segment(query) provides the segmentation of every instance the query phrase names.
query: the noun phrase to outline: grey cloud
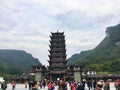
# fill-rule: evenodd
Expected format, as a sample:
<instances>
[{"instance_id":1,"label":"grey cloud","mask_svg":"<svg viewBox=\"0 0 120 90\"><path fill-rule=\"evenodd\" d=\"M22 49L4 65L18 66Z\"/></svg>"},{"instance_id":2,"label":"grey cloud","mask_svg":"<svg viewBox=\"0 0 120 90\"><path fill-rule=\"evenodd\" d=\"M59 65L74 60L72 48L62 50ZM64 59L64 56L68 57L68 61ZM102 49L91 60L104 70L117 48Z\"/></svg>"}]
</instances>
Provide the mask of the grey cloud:
<instances>
[{"instance_id":1,"label":"grey cloud","mask_svg":"<svg viewBox=\"0 0 120 90\"><path fill-rule=\"evenodd\" d=\"M56 19L65 25L67 26L65 27L68 27L72 29L79 29L77 30L81 29L88 30L90 28L94 28L92 29L96 28L95 25L96 25L100 26L98 25L104 22L108 21L114 18L115 17L117 16L115 15L110 14L112 15L101 16L103 15L99 16L95 16L97 15L92 16L88 13L86 13L78 11L70 11L68 12L64 13L66 14L57 15Z\"/></svg>"},{"instance_id":2,"label":"grey cloud","mask_svg":"<svg viewBox=\"0 0 120 90\"><path fill-rule=\"evenodd\" d=\"M48 53L48 50L41 51L41 48L49 49L48 45L50 32L57 31L57 29L60 30L65 31L66 37L67 42L68 40L67 47L68 51L67 52L68 56L69 56L75 53L76 51L79 52L82 50L93 48L96 44L97 43L103 39L100 37L104 37L103 32L101 32L101 28L103 26L102 30L105 30L105 27L112 23L113 24L119 21L118 19L120 18L119 8L117 5L117 11L113 6L112 10L109 11L109 7L105 8L106 7L106 3L104 3L104 8L100 6L103 5L98 3L98 7L94 6L91 5L93 5L93 1L89 1L89 0L85 1L83 0L81 5L67 1L61 0L52 2L48 0L44 2L41 0L0 0L5 3L2 4L2 6L0 2L0 40L1 44L0 45L4 48L14 48L21 49L30 50L31 53L38 57L43 59L43 62L47 56L45 53ZM76 1L78 0L74 1L72 2L78 2ZM97 1L93 0L95 1L95 5ZM78 43L73 43L76 41ZM83 36L87 36L86 38ZM112 4L115 5L117 4Z\"/></svg>"}]
</instances>

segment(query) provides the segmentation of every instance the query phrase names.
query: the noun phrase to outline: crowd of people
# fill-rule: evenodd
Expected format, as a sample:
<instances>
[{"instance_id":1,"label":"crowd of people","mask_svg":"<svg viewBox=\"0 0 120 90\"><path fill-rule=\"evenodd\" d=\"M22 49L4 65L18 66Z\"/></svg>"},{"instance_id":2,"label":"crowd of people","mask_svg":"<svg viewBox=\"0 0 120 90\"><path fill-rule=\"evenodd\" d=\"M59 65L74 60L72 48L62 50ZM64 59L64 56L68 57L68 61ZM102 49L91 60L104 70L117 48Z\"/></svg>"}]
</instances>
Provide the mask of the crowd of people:
<instances>
[{"instance_id":1,"label":"crowd of people","mask_svg":"<svg viewBox=\"0 0 120 90\"><path fill-rule=\"evenodd\" d=\"M43 80L44 81L40 81L39 83L36 82L37 87L36 89L32 89L33 86L31 84L33 83L29 82L29 89L32 90L39 90L37 88L41 88L40 89L47 87L48 89L49 90L56 90L55 87L56 86L57 86L57 90L87 90L85 89L87 86L88 90L110 90L110 82L106 80L107 81L99 80L100 81L94 80L86 80L88 81L84 80L82 82L70 81L69 82L67 81L60 80L56 82L55 81ZM117 80L114 82L114 86L116 90L120 90L120 80Z\"/></svg>"},{"instance_id":2,"label":"crowd of people","mask_svg":"<svg viewBox=\"0 0 120 90\"><path fill-rule=\"evenodd\" d=\"M25 88L28 88L29 86L29 90L41 90L41 89L46 87L49 89L47 90L86 90L86 89L85 88L87 87L88 89L87 90L105 90L110 90L110 82L106 80L107 81L99 80L100 81L94 80L83 80L82 82L70 81L69 82L67 81L62 80L56 81L45 80L47 79L40 81L41 82L33 81L25 82ZM119 79L114 82L114 86L116 90L120 90L120 79ZM6 90L7 86L6 82L4 81L1 85L1 89L4 90ZM16 90L15 87L16 87L16 83L13 81L11 82L12 90ZM57 86L57 89L54 88Z\"/></svg>"}]
</instances>

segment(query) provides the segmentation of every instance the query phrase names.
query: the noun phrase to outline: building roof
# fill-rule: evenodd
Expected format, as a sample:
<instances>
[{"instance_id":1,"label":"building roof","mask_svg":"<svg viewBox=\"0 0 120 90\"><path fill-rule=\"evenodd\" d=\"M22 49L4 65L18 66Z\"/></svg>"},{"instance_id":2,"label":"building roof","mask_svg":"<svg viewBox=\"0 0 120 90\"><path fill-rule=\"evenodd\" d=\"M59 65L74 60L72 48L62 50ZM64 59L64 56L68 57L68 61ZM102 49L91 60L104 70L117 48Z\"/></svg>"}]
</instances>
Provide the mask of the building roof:
<instances>
[{"instance_id":1,"label":"building roof","mask_svg":"<svg viewBox=\"0 0 120 90\"><path fill-rule=\"evenodd\" d=\"M33 68L36 67L43 67L43 65L41 64L37 64L33 66Z\"/></svg>"},{"instance_id":2,"label":"building roof","mask_svg":"<svg viewBox=\"0 0 120 90\"><path fill-rule=\"evenodd\" d=\"M52 31L51 34L54 35L64 35L64 32L60 32L58 31L53 33Z\"/></svg>"}]
</instances>

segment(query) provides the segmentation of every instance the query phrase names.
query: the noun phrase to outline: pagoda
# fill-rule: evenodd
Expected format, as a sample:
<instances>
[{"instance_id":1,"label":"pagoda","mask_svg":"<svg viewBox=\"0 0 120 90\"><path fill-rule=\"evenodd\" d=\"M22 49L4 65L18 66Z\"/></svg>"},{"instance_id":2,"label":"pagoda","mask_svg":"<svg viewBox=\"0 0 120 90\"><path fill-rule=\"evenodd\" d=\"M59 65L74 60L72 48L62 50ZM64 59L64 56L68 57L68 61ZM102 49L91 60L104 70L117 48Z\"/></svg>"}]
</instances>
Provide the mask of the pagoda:
<instances>
[{"instance_id":1,"label":"pagoda","mask_svg":"<svg viewBox=\"0 0 120 90\"><path fill-rule=\"evenodd\" d=\"M58 32L58 31L54 33L51 32L50 40L51 38L50 43L49 48L50 46L49 54L50 52L48 63L49 61L49 72L50 80L58 80L62 79L65 80L66 76L67 67L66 64L67 63L66 58L66 52L65 37L64 32Z\"/></svg>"}]
</instances>

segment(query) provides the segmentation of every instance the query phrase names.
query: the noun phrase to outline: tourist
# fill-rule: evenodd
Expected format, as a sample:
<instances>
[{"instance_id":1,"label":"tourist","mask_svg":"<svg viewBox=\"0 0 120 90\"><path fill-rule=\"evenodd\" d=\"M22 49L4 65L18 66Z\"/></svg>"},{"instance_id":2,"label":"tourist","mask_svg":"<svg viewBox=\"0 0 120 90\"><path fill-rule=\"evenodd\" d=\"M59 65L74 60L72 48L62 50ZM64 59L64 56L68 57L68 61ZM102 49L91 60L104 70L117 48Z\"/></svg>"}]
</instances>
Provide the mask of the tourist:
<instances>
[{"instance_id":1,"label":"tourist","mask_svg":"<svg viewBox=\"0 0 120 90\"><path fill-rule=\"evenodd\" d=\"M89 90L92 89L92 81L90 80L87 81L87 86Z\"/></svg>"},{"instance_id":2,"label":"tourist","mask_svg":"<svg viewBox=\"0 0 120 90\"><path fill-rule=\"evenodd\" d=\"M120 80L118 80L118 90L120 90Z\"/></svg>"},{"instance_id":3,"label":"tourist","mask_svg":"<svg viewBox=\"0 0 120 90\"><path fill-rule=\"evenodd\" d=\"M107 80L104 85L104 90L110 90L110 84Z\"/></svg>"},{"instance_id":4,"label":"tourist","mask_svg":"<svg viewBox=\"0 0 120 90\"><path fill-rule=\"evenodd\" d=\"M50 80L47 85L48 89L49 90L53 89L52 88L52 85Z\"/></svg>"},{"instance_id":5,"label":"tourist","mask_svg":"<svg viewBox=\"0 0 120 90\"><path fill-rule=\"evenodd\" d=\"M33 81L29 81L28 85L29 83L29 90L31 90Z\"/></svg>"},{"instance_id":6,"label":"tourist","mask_svg":"<svg viewBox=\"0 0 120 90\"><path fill-rule=\"evenodd\" d=\"M118 81L117 79L114 83L114 88L115 86L116 90L118 90Z\"/></svg>"},{"instance_id":7,"label":"tourist","mask_svg":"<svg viewBox=\"0 0 120 90\"><path fill-rule=\"evenodd\" d=\"M27 84L28 84L26 80L25 82L25 88L27 88Z\"/></svg>"},{"instance_id":8,"label":"tourist","mask_svg":"<svg viewBox=\"0 0 120 90\"><path fill-rule=\"evenodd\" d=\"M96 88L96 82L97 84L96 80L93 80L92 84L93 86L93 90Z\"/></svg>"},{"instance_id":9,"label":"tourist","mask_svg":"<svg viewBox=\"0 0 120 90\"><path fill-rule=\"evenodd\" d=\"M6 90L7 86L6 82L4 81L1 85L1 89L4 90Z\"/></svg>"},{"instance_id":10,"label":"tourist","mask_svg":"<svg viewBox=\"0 0 120 90\"><path fill-rule=\"evenodd\" d=\"M60 90L67 90L67 82L66 81L62 81L60 87L61 87Z\"/></svg>"},{"instance_id":11,"label":"tourist","mask_svg":"<svg viewBox=\"0 0 120 90\"><path fill-rule=\"evenodd\" d=\"M44 89L46 85L46 79L44 79L43 84Z\"/></svg>"},{"instance_id":12,"label":"tourist","mask_svg":"<svg viewBox=\"0 0 120 90\"><path fill-rule=\"evenodd\" d=\"M32 89L30 90L38 90L38 86L37 81L33 81L32 85Z\"/></svg>"},{"instance_id":13,"label":"tourist","mask_svg":"<svg viewBox=\"0 0 120 90\"><path fill-rule=\"evenodd\" d=\"M82 82L78 82L77 86L77 90L84 90L84 86L83 86Z\"/></svg>"},{"instance_id":14,"label":"tourist","mask_svg":"<svg viewBox=\"0 0 120 90\"><path fill-rule=\"evenodd\" d=\"M74 82L74 80L71 84L71 90L76 90L76 86Z\"/></svg>"},{"instance_id":15,"label":"tourist","mask_svg":"<svg viewBox=\"0 0 120 90\"><path fill-rule=\"evenodd\" d=\"M43 81L39 81L39 85L40 89L42 89L43 83Z\"/></svg>"},{"instance_id":16,"label":"tourist","mask_svg":"<svg viewBox=\"0 0 120 90\"><path fill-rule=\"evenodd\" d=\"M15 90L16 85L15 81L12 81L11 86L12 84L12 90Z\"/></svg>"},{"instance_id":17,"label":"tourist","mask_svg":"<svg viewBox=\"0 0 120 90\"><path fill-rule=\"evenodd\" d=\"M96 86L96 90L102 90L103 84L101 81L98 81Z\"/></svg>"},{"instance_id":18,"label":"tourist","mask_svg":"<svg viewBox=\"0 0 120 90\"><path fill-rule=\"evenodd\" d=\"M64 81L60 80L58 82L58 90L63 90L63 86L62 88L63 84L63 82Z\"/></svg>"},{"instance_id":19,"label":"tourist","mask_svg":"<svg viewBox=\"0 0 120 90\"><path fill-rule=\"evenodd\" d=\"M82 82L84 89L85 87L86 80L84 78Z\"/></svg>"},{"instance_id":20,"label":"tourist","mask_svg":"<svg viewBox=\"0 0 120 90\"><path fill-rule=\"evenodd\" d=\"M67 81L67 90L68 90L72 89L70 87L70 82Z\"/></svg>"},{"instance_id":21,"label":"tourist","mask_svg":"<svg viewBox=\"0 0 120 90\"><path fill-rule=\"evenodd\" d=\"M51 83L51 90L54 90L55 88L53 80Z\"/></svg>"}]
</instances>

